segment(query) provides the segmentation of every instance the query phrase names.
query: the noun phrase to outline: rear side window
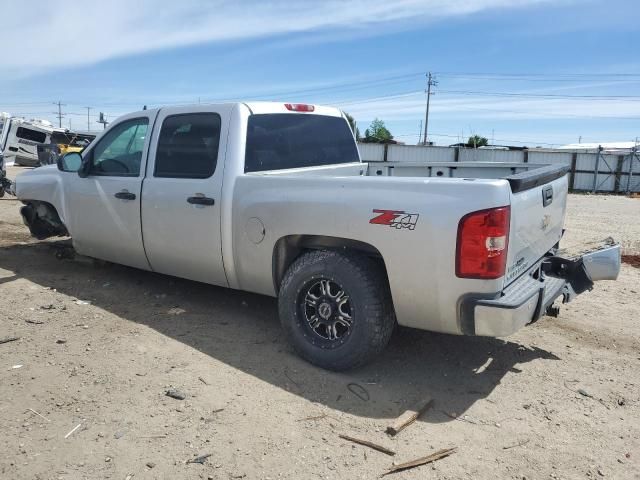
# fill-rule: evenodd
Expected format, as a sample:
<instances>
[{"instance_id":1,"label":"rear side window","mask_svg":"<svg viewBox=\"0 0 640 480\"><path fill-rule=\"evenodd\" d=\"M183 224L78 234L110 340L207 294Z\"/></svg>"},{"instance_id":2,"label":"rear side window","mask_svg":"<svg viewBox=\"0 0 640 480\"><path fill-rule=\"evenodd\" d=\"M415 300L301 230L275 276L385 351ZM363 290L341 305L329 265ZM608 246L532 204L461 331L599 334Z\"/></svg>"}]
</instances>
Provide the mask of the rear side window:
<instances>
[{"instance_id":1,"label":"rear side window","mask_svg":"<svg viewBox=\"0 0 640 480\"><path fill-rule=\"evenodd\" d=\"M16 132L16 136L19 138L39 143L44 143L46 140L46 133L35 130L30 129L23 127L19 127Z\"/></svg>"},{"instance_id":2,"label":"rear side window","mask_svg":"<svg viewBox=\"0 0 640 480\"><path fill-rule=\"evenodd\" d=\"M154 177L171 178L208 178L212 176L216 168L221 128L221 119L219 115L214 113L198 113L168 116L163 122L160 133L156 157Z\"/></svg>"},{"instance_id":3,"label":"rear side window","mask_svg":"<svg viewBox=\"0 0 640 480\"><path fill-rule=\"evenodd\" d=\"M245 163L245 172L252 172L347 163L359 161L356 144L348 123L341 117L300 114L260 114L249 116L248 123Z\"/></svg>"}]
</instances>

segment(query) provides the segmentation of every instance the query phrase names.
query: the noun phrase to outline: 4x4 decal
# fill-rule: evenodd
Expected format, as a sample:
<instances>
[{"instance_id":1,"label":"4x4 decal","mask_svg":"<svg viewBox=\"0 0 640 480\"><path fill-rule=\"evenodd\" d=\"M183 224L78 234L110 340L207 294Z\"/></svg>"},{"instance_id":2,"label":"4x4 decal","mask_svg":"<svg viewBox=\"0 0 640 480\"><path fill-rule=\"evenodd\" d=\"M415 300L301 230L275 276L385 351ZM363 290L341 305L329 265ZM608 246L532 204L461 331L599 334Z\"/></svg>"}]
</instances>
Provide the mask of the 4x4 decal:
<instances>
[{"instance_id":1,"label":"4x4 decal","mask_svg":"<svg viewBox=\"0 0 640 480\"><path fill-rule=\"evenodd\" d=\"M419 214L413 214L403 211L393 210L373 209L373 213L378 214L369 220L369 224L386 225L398 229L405 229L414 230L416 226L419 216Z\"/></svg>"}]
</instances>

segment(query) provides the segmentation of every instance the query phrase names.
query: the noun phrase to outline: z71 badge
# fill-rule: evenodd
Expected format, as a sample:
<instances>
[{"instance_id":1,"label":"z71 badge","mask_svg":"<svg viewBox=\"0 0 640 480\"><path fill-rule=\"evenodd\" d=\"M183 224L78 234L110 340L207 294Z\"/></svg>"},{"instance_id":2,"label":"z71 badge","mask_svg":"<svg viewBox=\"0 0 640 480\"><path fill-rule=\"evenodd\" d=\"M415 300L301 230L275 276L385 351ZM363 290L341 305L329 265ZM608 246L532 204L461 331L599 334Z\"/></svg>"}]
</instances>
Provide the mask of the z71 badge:
<instances>
[{"instance_id":1,"label":"z71 badge","mask_svg":"<svg viewBox=\"0 0 640 480\"><path fill-rule=\"evenodd\" d=\"M403 211L391 210L373 209L373 213L378 214L369 221L370 224L385 225L398 229L404 229L415 230L419 215L420 214L413 214Z\"/></svg>"}]
</instances>

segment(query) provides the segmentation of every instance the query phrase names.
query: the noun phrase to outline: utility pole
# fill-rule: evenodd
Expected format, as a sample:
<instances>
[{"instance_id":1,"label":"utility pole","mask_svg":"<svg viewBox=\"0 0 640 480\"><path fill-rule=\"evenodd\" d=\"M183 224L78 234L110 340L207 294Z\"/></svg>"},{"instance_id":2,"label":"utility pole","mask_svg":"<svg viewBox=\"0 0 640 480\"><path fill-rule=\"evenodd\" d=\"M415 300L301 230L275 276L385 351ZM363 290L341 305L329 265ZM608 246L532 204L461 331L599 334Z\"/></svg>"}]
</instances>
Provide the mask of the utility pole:
<instances>
[{"instance_id":1,"label":"utility pole","mask_svg":"<svg viewBox=\"0 0 640 480\"><path fill-rule=\"evenodd\" d=\"M422 138L423 122L421 119L420 123L419 132L419 136L418 143L416 144L420 145L422 142Z\"/></svg>"},{"instance_id":2,"label":"utility pole","mask_svg":"<svg viewBox=\"0 0 640 480\"><path fill-rule=\"evenodd\" d=\"M59 122L59 127L62 128L62 119L65 115L62 112L62 107L65 106L66 106L66 104L62 104L59 100L58 102L53 102L53 104L58 106L58 113L54 112L52 113L56 114Z\"/></svg>"},{"instance_id":3,"label":"utility pole","mask_svg":"<svg viewBox=\"0 0 640 480\"><path fill-rule=\"evenodd\" d=\"M84 108L88 109L87 110L87 131L90 132L90 110L93 108L88 106Z\"/></svg>"},{"instance_id":4,"label":"utility pole","mask_svg":"<svg viewBox=\"0 0 640 480\"><path fill-rule=\"evenodd\" d=\"M427 77L428 81L427 86L426 111L425 116L424 133L423 144L427 146L428 138L428 121L429 117L430 97L432 95L431 90L431 86L437 86L438 82L435 79L431 72L428 72Z\"/></svg>"}]
</instances>

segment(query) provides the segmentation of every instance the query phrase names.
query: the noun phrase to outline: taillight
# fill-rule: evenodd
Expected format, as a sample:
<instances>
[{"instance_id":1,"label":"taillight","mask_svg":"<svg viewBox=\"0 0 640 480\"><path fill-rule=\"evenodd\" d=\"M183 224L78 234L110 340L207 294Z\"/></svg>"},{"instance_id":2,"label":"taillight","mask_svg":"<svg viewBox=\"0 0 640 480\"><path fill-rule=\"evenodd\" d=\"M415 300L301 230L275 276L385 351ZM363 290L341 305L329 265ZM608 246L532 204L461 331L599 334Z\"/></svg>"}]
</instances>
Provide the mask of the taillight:
<instances>
[{"instance_id":1,"label":"taillight","mask_svg":"<svg viewBox=\"0 0 640 480\"><path fill-rule=\"evenodd\" d=\"M314 105L304 104L296 104L286 103L285 106L288 110L292 111L303 112L313 112L315 108Z\"/></svg>"},{"instance_id":2,"label":"taillight","mask_svg":"<svg viewBox=\"0 0 640 480\"><path fill-rule=\"evenodd\" d=\"M501 207L473 212L464 216L460 221L458 227L456 258L456 275L463 278L494 279L501 278L505 274L510 220L510 206Z\"/></svg>"}]
</instances>

